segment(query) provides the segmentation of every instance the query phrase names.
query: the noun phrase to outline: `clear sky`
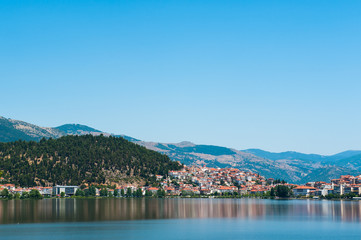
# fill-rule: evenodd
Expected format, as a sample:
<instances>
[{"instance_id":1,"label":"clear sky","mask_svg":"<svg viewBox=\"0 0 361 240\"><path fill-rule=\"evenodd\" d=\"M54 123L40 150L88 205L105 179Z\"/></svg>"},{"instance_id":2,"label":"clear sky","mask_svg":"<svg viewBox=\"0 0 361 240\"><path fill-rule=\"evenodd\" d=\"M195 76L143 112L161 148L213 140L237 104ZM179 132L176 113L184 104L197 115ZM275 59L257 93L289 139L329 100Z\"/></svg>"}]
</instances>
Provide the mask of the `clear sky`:
<instances>
[{"instance_id":1,"label":"clear sky","mask_svg":"<svg viewBox=\"0 0 361 240\"><path fill-rule=\"evenodd\" d=\"M176 142L186 140L201 144L210 144L231 147L238 149L257 148L273 151L293 150L309 153L331 154L349 149L361 149L361 1L312 0L294 1L253 0L241 1L185 1L135 1L30 1L0 0L0 116L22 120L42 126L52 127L68 123L80 123L108 132L127 135L147 141Z\"/></svg>"}]
</instances>

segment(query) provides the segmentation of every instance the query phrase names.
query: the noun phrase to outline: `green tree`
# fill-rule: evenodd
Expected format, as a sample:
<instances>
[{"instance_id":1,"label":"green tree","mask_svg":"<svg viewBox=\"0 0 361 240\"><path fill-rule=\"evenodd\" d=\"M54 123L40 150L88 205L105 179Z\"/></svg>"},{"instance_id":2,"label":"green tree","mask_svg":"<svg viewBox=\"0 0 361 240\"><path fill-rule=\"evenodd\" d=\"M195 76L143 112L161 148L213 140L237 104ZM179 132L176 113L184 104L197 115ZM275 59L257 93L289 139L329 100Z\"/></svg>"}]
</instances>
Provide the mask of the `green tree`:
<instances>
[{"instance_id":1,"label":"green tree","mask_svg":"<svg viewBox=\"0 0 361 240\"><path fill-rule=\"evenodd\" d=\"M29 198L34 199L42 199L43 197L37 189L32 189L29 194Z\"/></svg>"},{"instance_id":2,"label":"green tree","mask_svg":"<svg viewBox=\"0 0 361 240\"><path fill-rule=\"evenodd\" d=\"M125 195L124 189L121 189L121 192L120 194L123 198Z\"/></svg>"},{"instance_id":3,"label":"green tree","mask_svg":"<svg viewBox=\"0 0 361 240\"><path fill-rule=\"evenodd\" d=\"M0 194L1 197L4 198L8 198L9 196L9 192L7 188L6 188L2 190Z\"/></svg>"},{"instance_id":4,"label":"green tree","mask_svg":"<svg viewBox=\"0 0 361 240\"><path fill-rule=\"evenodd\" d=\"M14 195L11 193L9 193L8 197L6 198L10 200L14 198Z\"/></svg>"},{"instance_id":5,"label":"green tree","mask_svg":"<svg viewBox=\"0 0 361 240\"><path fill-rule=\"evenodd\" d=\"M141 188L138 188L136 191L135 196L138 197L142 197L143 196Z\"/></svg>"},{"instance_id":6,"label":"green tree","mask_svg":"<svg viewBox=\"0 0 361 240\"><path fill-rule=\"evenodd\" d=\"M65 192L61 192L60 196L62 197L60 198L64 198L65 196Z\"/></svg>"},{"instance_id":7,"label":"green tree","mask_svg":"<svg viewBox=\"0 0 361 240\"><path fill-rule=\"evenodd\" d=\"M88 196L86 197L91 196L96 196L96 190L95 186L90 186L89 188L84 191L85 192L85 196Z\"/></svg>"},{"instance_id":8,"label":"green tree","mask_svg":"<svg viewBox=\"0 0 361 240\"><path fill-rule=\"evenodd\" d=\"M147 197L151 197L153 195L151 191L147 190L146 189L145 196Z\"/></svg>"},{"instance_id":9,"label":"green tree","mask_svg":"<svg viewBox=\"0 0 361 240\"><path fill-rule=\"evenodd\" d=\"M23 192L20 198L21 199L25 199L29 198L29 193L27 192Z\"/></svg>"},{"instance_id":10,"label":"green tree","mask_svg":"<svg viewBox=\"0 0 361 240\"><path fill-rule=\"evenodd\" d=\"M104 188L100 190L100 196L105 197L109 196L108 195L108 190Z\"/></svg>"},{"instance_id":11,"label":"green tree","mask_svg":"<svg viewBox=\"0 0 361 240\"><path fill-rule=\"evenodd\" d=\"M275 193L277 197L283 198L287 198L291 196L292 194L292 192L290 188L286 186L282 185L277 185L275 188Z\"/></svg>"},{"instance_id":12,"label":"green tree","mask_svg":"<svg viewBox=\"0 0 361 240\"><path fill-rule=\"evenodd\" d=\"M270 192L270 196L273 197L277 196L275 195L275 191L274 188L271 188Z\"/></svg>"},{"instance_id":13,"label":"green tree","mask_svg":"<svg viewBox=\"0 0 361 240\"><path fill-rule=\"evenodd\" d=\"M166 195L164 190L159 188L157 191L157 197L163 198L164 196L165 198L165 194Z\"/></svg>"},{"instance_id":14,"label":"green tree","mask_svg":"<svg viewBox=\"0 0 361 240\"><path fill-rule=\"evenodd\" d=\"M132 189L131 188L127 188L127 192L126 195L127 197L131 197L132 195Z\"/></svg>"},{"instance_id":15,"label":"green tree","mask_svg":"<svg viewBox=\"0 0 361 240\"><path fill-rule=\"evenodd\" d=\"M114 197L118 197L118 190L116 188L114 191Z\"/></svg>"},{"instance_id":16,"label":"green tree","mask_svg":"<svg viewBox=\"0 0 361 240\"><path fill-rule=\"evenodd\" d=\"M83 190L79 189L78 188L75 194L75 196L84 197L85 196L85 192Z\"/></svg>"}]
</instances>

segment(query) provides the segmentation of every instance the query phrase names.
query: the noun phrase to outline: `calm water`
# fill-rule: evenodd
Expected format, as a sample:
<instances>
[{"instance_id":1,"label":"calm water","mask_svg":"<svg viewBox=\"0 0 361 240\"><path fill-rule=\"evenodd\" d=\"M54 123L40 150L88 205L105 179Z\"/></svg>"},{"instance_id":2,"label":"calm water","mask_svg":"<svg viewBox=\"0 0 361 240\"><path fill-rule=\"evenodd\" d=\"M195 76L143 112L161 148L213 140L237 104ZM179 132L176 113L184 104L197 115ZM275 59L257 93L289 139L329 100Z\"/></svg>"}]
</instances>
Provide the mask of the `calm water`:
<instances>
[{"instance_id":1,"label":"calm water","mask_svg":"<svg viewBox=\"0 0 361 240\"><path fill-rule=\"evenodd\" d=\"M22 200L0 201L0 239L128 239L288 239L359 239L361 232L361 202L355 201L329 201L295 200L284 201L272 200L242 199L47 199L34 201L30 200Z\"/></svg>"}]
</instances>

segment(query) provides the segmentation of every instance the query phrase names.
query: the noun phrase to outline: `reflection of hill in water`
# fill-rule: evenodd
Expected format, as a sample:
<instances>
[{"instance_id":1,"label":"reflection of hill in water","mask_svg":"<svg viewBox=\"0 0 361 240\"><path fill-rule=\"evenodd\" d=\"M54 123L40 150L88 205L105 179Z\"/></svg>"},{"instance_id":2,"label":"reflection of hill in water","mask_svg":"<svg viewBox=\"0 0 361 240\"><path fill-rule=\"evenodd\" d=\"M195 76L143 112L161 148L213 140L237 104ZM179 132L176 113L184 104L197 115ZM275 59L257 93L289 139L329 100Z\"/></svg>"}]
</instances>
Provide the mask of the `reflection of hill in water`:
<instances>
[{"instance_id":1,"label":"reflection of hill in water","mask_svg":"<svg viewBox=\"0 0 361 240\"><path fill-rule=\"evenodd\" d=\"M197 218L228 218L251 219L268 219L311 220L361 221L361 202L355 201L324 201L302 200L279 201L275 200L239 199L49 199L38 201L0 201L0 224L7 223L59 222L67 222L129 220L152 219L174 219Z\"/></svg>"}]
</instances>

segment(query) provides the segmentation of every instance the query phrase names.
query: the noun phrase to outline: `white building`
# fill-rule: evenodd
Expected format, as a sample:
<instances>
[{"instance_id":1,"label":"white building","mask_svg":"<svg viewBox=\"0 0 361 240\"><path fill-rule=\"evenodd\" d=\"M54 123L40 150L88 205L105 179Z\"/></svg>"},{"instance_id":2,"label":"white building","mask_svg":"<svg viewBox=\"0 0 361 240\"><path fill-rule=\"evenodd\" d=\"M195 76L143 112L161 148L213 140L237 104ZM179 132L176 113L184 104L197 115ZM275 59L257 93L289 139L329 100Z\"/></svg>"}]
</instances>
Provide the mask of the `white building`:
<instances>
[{"instance_id":1,"label":"white building","mask_svg":"<svg viewBox=\"0 0 361 240\"><path fill-rule=\"evenodd\" d=\"M306 186L299 186L297 187L296 187L292 189L295 196L305 196L309 195L311 191L315 191L316 189L317 188Z\"/></svg>"},{"instance_id":2,"label":"white building","mask_svg":"<svg viewBox=\"0 0 361 240\"><path fill-rule=\"evenodd\" d=\"M53 187L53 189L52 194L55 195L59 195L63 192L64 192L66 196L70 196L74 195L79 188L78 186L57 186L59 185Z\"/></svg>"}]
</instances>

